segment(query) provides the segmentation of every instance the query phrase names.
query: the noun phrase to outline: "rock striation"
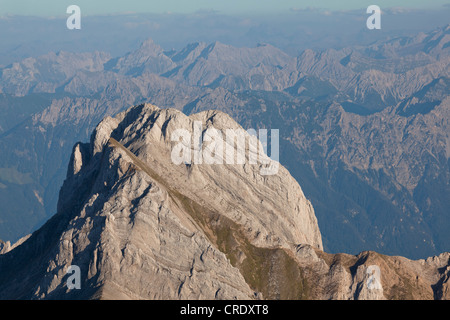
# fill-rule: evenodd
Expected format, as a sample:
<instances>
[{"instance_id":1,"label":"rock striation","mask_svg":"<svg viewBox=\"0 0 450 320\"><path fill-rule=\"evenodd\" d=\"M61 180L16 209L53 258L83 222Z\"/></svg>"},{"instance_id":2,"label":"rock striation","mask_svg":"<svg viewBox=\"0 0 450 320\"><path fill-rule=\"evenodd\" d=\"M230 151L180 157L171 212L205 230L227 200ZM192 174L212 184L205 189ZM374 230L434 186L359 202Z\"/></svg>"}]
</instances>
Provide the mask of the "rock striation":
<instances>
[{"instance_id":1,"label":"rock striation","mask_svg":"<svg viewBox=\"0 0 450 320\"><path fill-rule=\"evenodd\" d=\"M57 213L41 228L15 245L1 243L0 266L0 299L346 299L449 299L450 252L419 261L400 257L383 255L368 250L357 255L327 253L323 251L322 240L313 208L298 184L281 164L274 175L261 175L261 164L222 164L176 163L172 162L173 133L180 128L192 134L196 124L201 123L204 137L213 126L216 130L242 129L231 117L219 111L206 111L187 116L175 109L161 109L149 104L143 104L101 121L92 134L90 143L78 143L74 146L65 182L61 189ZM80 289L68 288L70 266L78 266L80 271ZM247 132L246 151L250 152L251 139Z\"/></svg>"},{"instance_id":2,"label":"rock striation","mask_svg":"<svg viewBox=\"0 0 450 320\"><path fill-rule=\"evenodd\" d=\"M295 245L305 243L322 250L321 236L311 203L305 197L300 187L284 167L280 167L276 176L260 176L260 165L176 165L171 160L171 133L179 128L192 129L195 121L218 129L241 128L226 114L213 111L200 113L189 117L174 109L162 110L154 106L146 104L129 109L113 118L107 117L96 128L89 144L78 143L74 148L66 180L61 190L57 214L15 250L9 250L0 257L1 278L0 297L30 299L91 298L114 299L245 299L263 296L261 292L256 289L260 279L249 280L262 251L274 252L291 261L288 249ZM69 290L66 285L69 265L79 265L82 275L82 291Z\"/></svg>"},{"instance_id":3,"label":"rock striation","mask_svg":"<svg viewBox=\"0 0 450 320\"><path fill-rule=\"evenodd\" d=\"M51 53L35 58L28 58L0 69L0 150L10 150L0 156L0 238L13 242L38 228L55 213L59 189L65 178L67 165L74 142L88 140L91 132L104 117L115 114L144 101L181 110L188 115L215 108L228 114L244 127L268 127L280 129L281 147L280 161L298 182L313 205L323 236L323 244L327 251L357 253L363 250L371 250L390 255L402 255L414 259L428 257L449 250L450 207L448 114L449 106L450 26L446 26L423 34L376 42L368 46L349 47L338 50L306 50L295 58L268 44L262 44L252 48L239 48L220 43L193 43L178 51L166 51L149 39L138 48L116 59L105 53Z\"/></svg>"}]
</instances>

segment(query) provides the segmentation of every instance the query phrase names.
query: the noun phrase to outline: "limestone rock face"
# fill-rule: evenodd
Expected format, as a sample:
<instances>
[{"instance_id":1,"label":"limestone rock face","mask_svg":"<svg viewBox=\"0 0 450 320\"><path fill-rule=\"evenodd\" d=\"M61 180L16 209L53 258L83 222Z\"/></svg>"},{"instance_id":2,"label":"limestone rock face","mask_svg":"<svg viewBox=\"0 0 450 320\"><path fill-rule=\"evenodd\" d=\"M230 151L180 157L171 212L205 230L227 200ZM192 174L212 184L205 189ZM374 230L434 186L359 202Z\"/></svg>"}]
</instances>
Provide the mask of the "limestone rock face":
<instances>
[{"instance_id":1,"label":"limestone rock face","mask_svg":"<svg viewBox=\"0 0 450 320\"><path fill-rule=\"evenodd\" d=\"M261 176L261 164L176 164L171 160L172 134L177 129L192 130L194 123L218 129L242 129L228 116L219 112L205 112L188 117L174 109L162 110L146 103L119 114L115 118L107 117L96 128L89 144L78 143L74 148L66 180L60 192L58 213L16 250L10 250L1 256L0 263L2 270L0 292L2 298L33 298L176 299L245 299L264 296L256 286L250 287L248 278L251 273L250 263L256 263L257 258L244 256L253 254L260 248L282 252L301 242L322 250L321 236L311 203L304 196L300 187L287 171L277 163L277 174ZM66 284L69 277L67 271L71 265L79 266L81 273L81 290L69 290ZM226 253L241 247L242 251L230 255ZM19 264L26 259L27 266ZM227 234L233 230L237 236Z\"/></svg>"},{"instance_id":2,"label":"limestone rock face","mask_svg":"<svg viewBox=\"0 0 450 320\"><path fill-rule=\"evenodd\" d=\"M78 143L74 146L65 181L60 193L57 213L42 228L13 245L0 243L0 299L333 299L346 300L369 299L449 299L450 252L423 260L413 260L366 251L356 256L347 254L330 254L323 251L321 236L313 209L300 187L285 168L258 151L262 144L247 133L226 114L216 111L206 111L188 116L174 109L161 109L145 103L103 120L93 132L90 143ZM213 130L245 132L244 163L224 161L236 145ZM174 150L186 152L180 162ZM204 145L190 144L202 137ZM257 164L249 161L256 151ZM224 152L217 148L221 141Z\"/></svg>"},{"instance_id":3,"label":"limestone rock face","mask_svg":"<svg viewBox=\"0 0 450 320\"><path fill-rule=\"evenodd\" d=\"M371 251L362 252L357 255L341 254L329 254L306 245L301 245L296 250L296 261L303 267L304 275L313 286L309 288L308 297L315 299L348 300L416 300L449 299L448 290L448 273L450 262L450 253L446 253L423 260L411 260L398 256L387 256Z\"/></svg>"}]
</instances>

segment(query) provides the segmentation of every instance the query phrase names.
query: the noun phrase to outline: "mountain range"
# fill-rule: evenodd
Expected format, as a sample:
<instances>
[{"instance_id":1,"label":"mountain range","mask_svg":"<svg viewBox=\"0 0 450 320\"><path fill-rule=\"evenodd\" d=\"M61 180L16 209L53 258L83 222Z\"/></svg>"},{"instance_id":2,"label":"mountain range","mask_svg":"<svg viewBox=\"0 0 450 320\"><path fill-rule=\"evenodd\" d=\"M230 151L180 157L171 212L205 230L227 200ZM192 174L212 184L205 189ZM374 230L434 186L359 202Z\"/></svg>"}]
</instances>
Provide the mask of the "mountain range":
<instances>
[{"instance_id":1,"label":"mountain range","mask_svg":"<svg viewBox=\"0 0 450 320\"><path fill-rule=\"evenodd\" d=\"M253 48L239 48L220 43L193 43L178 51L166 51L151 40L145 41L139 48L120 57L101 52L81 53L59 52L22 60L0 69L0 149L5 150L0 157L0 238L14 242L43 225L57 210L58 191L64 180L73 145L78 141L87 141L92 131L101 120L144 102L177 109L188 115L214 109L227 113L244 128L280 129L280 162L290 172L314 207L326 252L356 254L365 250L375 250L381 254L400 255L413 259L425 258L449 250L450 205L449 160L449 57L450 25L425 33L378 42L368 46L318 51L306 50L298 56L291 56L269 44L261 44Z\"/></svg>"}]
</instances>

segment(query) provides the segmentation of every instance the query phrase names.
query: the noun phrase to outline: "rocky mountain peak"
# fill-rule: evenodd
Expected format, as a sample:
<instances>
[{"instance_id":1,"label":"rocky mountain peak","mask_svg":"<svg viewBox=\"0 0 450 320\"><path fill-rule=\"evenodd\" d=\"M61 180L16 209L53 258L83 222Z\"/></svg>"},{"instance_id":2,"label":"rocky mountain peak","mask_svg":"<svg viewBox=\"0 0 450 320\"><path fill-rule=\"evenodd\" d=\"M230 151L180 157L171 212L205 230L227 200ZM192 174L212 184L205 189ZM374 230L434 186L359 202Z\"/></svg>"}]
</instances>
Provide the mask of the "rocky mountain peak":
<instances>
[{"instance_id":1,"label":"rocky mountain peak","mask_svg":"<svg viewBox=\"0 0 450 320\"><path fill-rule=\"evenodd\" d=\"M223 163L208 163L206 154L217 160L213 151L226 160L230 150L226 148L231 142L216 133L228 130L240 131L246 139L245 149L239 149L248 156L263 145L223 112L208 110L188 116L174 109L162 109L150 104L141 104L101 121L92 134L90 143L77 143L74 147L65 182L60 192L57 214L36 232L14 244L2 244L0 259L0 299L347 299L448 299L450 253L415 261L400 257L390 257L366 250L357 255L327 253L323 251L321 235L311 203L305 197L300 187L283 166L279 165L275 175L261 175L261 168L275 163L266 157L259 163ZM174 160L173 150L190 150L191 154L201 150L204 162ZM80 289L69 288L67 271L75 267L80 269ZM220 141L224 142L225 153L220 153L216 147ZM199 137L206 145L189 144Z\"/></svg>"},{"instance_id":2,"label":"rocky mountain peak","mask_svg":"<svg viewBox=\"0 0 450 320\"><path fill-rule=\"evenodd\" d=\"M174 188L189 198L202 203L206 206L224 214L234 221L244 224L249 232L249 238L256 243L263 243L267 246L286 245L290 243L307 243L318 248L322 248L321 237L311 204L304 196L302 190L286 169L278 165L277 175L262 176L261 163L253 164L215 164L224 161L229 145L225 135L226 130L239 130L248 142L252 138L230 117L221 111L205 111L188 117L178 110L172 109L160 109L152 105L144 104L121 113L114 118L108 117L99 124L94 133L91 145L93 157L113 139L125 146L142 161L152 165L152 169L169 184L169 188ZM199 157L199 164L195 163L196 153L196 146L192 145L191 156L192 164L173 164L173 151L179 141L173 142L175 131L184 130L194 141L196 128L204 140L211 129L223 132L222 138L224 153L221 160L214 156L214 164L207 164L207 141L203 143L203 153ZM280 232L271 229L270 224L276 221L286 239L279 237ZM250 146L246 145L246 160L249 159ZM256 212L260 213L255 217Z\"/></svg>"},{"instance_id":3,"label":"rocky mountain peak","mask_svg":"<svg viewBox=\"0 0 450 320\"><path fill-rule=\"evenodd\" d=\"M106 68L121 74L138 76L147 73L163 73L171 69L177 65L168 57L164 54L164 50L151 39L146 39L138 49L129 53L122 57L113 59L106 64Z\"/></svg>"},{"instance_id":4,"label":"rocky mountain peak","mask_svg":"<svg viewBox=\"0 0 450 320\"><path fill-rule=\"evenodd\" d=\"M175 109L161 109L145 103L105 119L96 127L89 144L77 143L73 150L66 180L61 190L57 214L20 246L0 256L0 267L18 282L0 281L0 295L27 298L59 298L68 294L73 298L250 298L268 292L253 278L251 266L258 263L260 254L279 257L283 263L292 263L291 250L302 243L317 249L322 250L321 236L311 203L305 198L300 187L284 167L279 166L277 174L266 176L260 174L262 164L206 164L206 152L202 164L174 164L172 160L173 134L180 130L193 134L200 133L205 138L212 129L240 130L248 141L245 152L249 152L254 139L226 114L216 111L205 111L188 117ZM83 286L90 288L81 292L70 292L65 285L67 267L75 264L82 270ZM20 275L29 272L37 274L32 280L21 280ZM22 256L31 262L21 267L16 266Z\"/></svg>"},{"instance_id":5,"label":"rocky mountain peak","mask_svg":"<svg viewBox=\"0 0 450 320\"><path fill-rule=\"evenodd\" d=\"M410 38L396 38L373 45L320 52L307 50L296 59L269 45L243 49L217 43L195 43L180 51L164 51L150 40L138 49L113 60L107 54L71 54L64 52L28 59L1 69L1 150L7 150L0 166L0 189L3 203L1 238L15 240L41 224L55 211L58 189L67 174L56 215L29 238L0 244L0 298L318 298L318 299L387 299L448 298L448 254L417 261L365 251L358 255L330 254L321 250L322 238L315 221L316 213L319 221L325 250L355 254L362 250L374 250L383 254L403 255L413 260L448 251L449 63L448 28ZM232 115L243 126L280 128L282 164L289 168L289 173L277 163L264 158L264 164L198 163L193 157L198 153L193 142L202 140L211 147L214 130L242 129L226 114L211 109L213 107ZM66 270L71 264L81 267L84 291L66 290ZM188 116L172 109L162 110L149 104L137 106L118 114L137 101L152 101L157 104L182 109ZM215 158L215 148L207 149L196 159L226 161L227 153ZM247 156L258 141L244 135L248 142L243 153ZM315 213L297 183L293 183L290 174L295 177L314 204ZM376 270L381 278L371 290L367 285ZM189 151L189 157L181 157L172 150ZM276 174L261 174L276 168ZM68 170L66 162L72 153Z\"/></svg>"}]
</instances>

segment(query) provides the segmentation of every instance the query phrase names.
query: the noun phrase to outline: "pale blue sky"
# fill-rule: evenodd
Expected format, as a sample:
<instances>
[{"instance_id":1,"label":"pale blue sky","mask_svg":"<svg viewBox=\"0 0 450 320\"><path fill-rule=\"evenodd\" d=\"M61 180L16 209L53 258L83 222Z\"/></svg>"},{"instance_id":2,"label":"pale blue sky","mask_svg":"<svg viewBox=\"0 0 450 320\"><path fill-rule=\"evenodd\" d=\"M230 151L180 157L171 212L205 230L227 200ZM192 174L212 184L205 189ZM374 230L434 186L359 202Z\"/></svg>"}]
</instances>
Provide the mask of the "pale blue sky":
<instances>
[{"instance_id":1,"label":"pale blue sky","mask_svg":"<svg viewBox=\"0 0 450 320\"><path fill-rule=\"evenodd\" d=\"M214 10L224 14L246 13L272 13L287 12L293 8L298 10L310 7L319 8L332 11L339 10L349 10L366 8L372 4L377 4L382 8L397 7L434 9L446 5L450 5L450 0L372 0L368 1L362 0L120 0L4 0L0 0L0 16L8 15L59 16L64 15L67 7L72 4L80 5L83 15L99 15L130 12L143 13L164 13L168 12L179 13L192 13L201 10Z\"/></svg>"}]
</instances>

